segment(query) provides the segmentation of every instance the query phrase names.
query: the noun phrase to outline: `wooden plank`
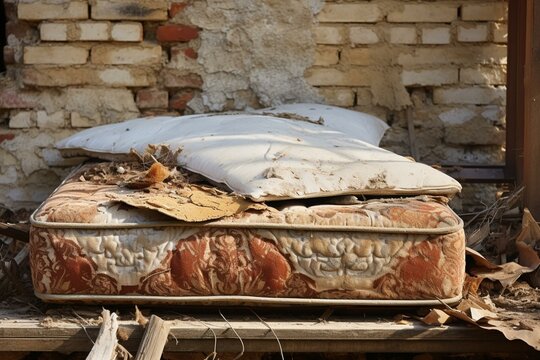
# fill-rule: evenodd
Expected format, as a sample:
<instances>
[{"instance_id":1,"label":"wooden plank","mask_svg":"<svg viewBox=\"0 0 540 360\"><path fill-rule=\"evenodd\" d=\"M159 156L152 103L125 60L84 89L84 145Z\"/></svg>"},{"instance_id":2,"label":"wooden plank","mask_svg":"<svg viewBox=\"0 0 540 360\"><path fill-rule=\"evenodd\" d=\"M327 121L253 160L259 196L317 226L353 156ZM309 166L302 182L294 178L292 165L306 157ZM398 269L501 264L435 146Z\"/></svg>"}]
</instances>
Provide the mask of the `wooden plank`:
<instances>
[{"instance_id":1,"label":"wooden plank","mask_svg":"<svg viewBox=\"0 0 540 360\"><path fill-rule=\"evenodd\" d=\"M102 314L103 321L97 338L95 343L87 357L86 360L114 360L116 357L116 350L118 342L117 337L118 323L117 316L114 312L112 316L108 310L103 309Z\"/></svg>"},{"instance_id":2,"label":"wooden plank","mask_svg":"<svg viewBox=\"0 0 540 360\"><path fill-rule=\"evenodd\" d=\"M286 352L336 352L351 351L374 352L419 352L424 351L458 353L470 351L479 352L528 352L531 348L521 341L508 341L499 333L465 325L454 325L447 327L429 327L416 322L407 325L373 319L357 319L353 321L340 319L324 322L291 319L290 321L265 319L267 324L274 330ZM245 344L245 352L278 351L277 341L267 326L259 321L248 321L240 319L229 319L230 325L216 319L201 318L201 320L171 321L170 328L171 339L165 344L165 351L183 352L190 351L213 352L215 332L218 352L240 352L240 345L238 339L230 327L234 328ZM38 320L5 320L0 323L0 347L5 351L89 351L93 346L88 337L95 338L99 330L97 326L86 326L84 330L80 325L73 323L55 322L53 327L43 328ZM135 352L143 336L143 332L138 322L125 320L119 322L120 331L127 340L119 342L128 350Z\"/></svg>"},{"instance_id":3,"label":"wooden plank","mask_svg":"<svg viewBox=\"0 0 540 360\"><path fill-rule=\"evenodd\" d=\"M523 182L525 186L524 201L526 207L528 207L535 218L540 219L540 168L539 164L540 154L540 45L540 0L527 0L528 7L525 21L526 27L526 43L525 74L524 78L525 90L524 138L523 143L524 148L523 155Z\"/></svg>"},{"instance_id":4,"label":"wooden plank","mask_svg":"<svg viewBox=\"0 0 540 360\"><path fill-rule=\"evenodd\" d=\"M160 360L164 348L167 342L170 328L170 324L159 317L155 315L152 315L148 323L135 358L135 360Z\"/></svg>"}]
</instances>

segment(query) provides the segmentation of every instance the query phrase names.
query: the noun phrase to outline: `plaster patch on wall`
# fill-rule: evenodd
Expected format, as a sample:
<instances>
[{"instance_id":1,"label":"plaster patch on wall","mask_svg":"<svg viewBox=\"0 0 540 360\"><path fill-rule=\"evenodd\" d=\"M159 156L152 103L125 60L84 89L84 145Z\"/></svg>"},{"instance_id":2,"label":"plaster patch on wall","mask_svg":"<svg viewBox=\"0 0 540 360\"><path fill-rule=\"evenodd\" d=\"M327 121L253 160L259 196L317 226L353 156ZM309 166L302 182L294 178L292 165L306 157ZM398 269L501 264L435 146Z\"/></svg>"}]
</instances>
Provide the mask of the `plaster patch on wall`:
<instances>
[{"instance_id":1,"label":"plaster patch on wall","mask_svg":"<svg viewBox=\"0 0 540 360\"><path fill-rule=\"evenodd\" d=\"M236 109L252 106L269 106L289 102L321 102L316 90L309 85L304 78L304 71L313 64L315 48L312 30L315 24L314 17L322 6L324 0L292 0L284 2L272 0L253 1L249 0L207 0L194 2L187 11L187 15L192 23L202 29L200 35L201 43L198 53L198 61L202 68L201 75L204 81L202 96L193 100L191 106L196 112L201 110L201 98L205 109L213 111Z\"/></svg>"}]
</instances>

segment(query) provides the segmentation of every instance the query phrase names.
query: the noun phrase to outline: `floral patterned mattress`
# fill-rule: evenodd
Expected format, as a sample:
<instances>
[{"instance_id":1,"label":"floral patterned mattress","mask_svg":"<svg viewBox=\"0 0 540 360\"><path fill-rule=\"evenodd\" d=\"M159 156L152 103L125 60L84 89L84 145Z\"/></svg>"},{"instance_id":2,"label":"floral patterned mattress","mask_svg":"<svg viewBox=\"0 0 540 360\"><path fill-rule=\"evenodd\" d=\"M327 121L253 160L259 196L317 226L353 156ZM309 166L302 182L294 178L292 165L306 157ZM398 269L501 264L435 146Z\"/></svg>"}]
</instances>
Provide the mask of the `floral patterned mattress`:
<instances>
[{"instance_id":1,"label":"floral patterned mattress","mask_svg":"<svg viewBox=\"0 0 540 360\"><path fill-rule=\"evenodd\" d=\"M276 207L251 209L216 220L201 222L180 221L154 211L133 207L111 200L110 194L116 185L98 184L80 180L80 173L75 173L66 180L32 216L31 243L31 263L33 283L37 295L46 301L195 304L264 304L369 305L423 305L457 301L460 297L464 279L465 243L462 220L446 205L445 198L427 196L371 200L346 205L285 202Z\"/></svg>"}]
</instances>

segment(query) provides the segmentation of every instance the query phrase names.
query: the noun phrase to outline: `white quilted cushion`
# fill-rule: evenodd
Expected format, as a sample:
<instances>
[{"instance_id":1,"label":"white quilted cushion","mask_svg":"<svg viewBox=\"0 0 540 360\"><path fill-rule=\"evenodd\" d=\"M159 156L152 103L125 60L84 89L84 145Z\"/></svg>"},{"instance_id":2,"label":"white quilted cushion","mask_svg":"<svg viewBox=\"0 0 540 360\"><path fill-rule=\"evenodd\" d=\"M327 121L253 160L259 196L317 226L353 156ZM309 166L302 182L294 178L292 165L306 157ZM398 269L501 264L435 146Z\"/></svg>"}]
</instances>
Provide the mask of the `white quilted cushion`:
<instances>
[{"instance_id":1,"label":"white quilted cushion","mask_svg":"<svg viewBox=\"0 0 540 360\"><path fill-rule=\"evenodd\" d=\"M116 154L127 154L132 147L141 152L150 144L168 144L173 150L179 147L183 149L178 158L179 164L216 182L224 183L235 192L258 201L291 198L330 196L341 194L397 195L402 194L454 194L462 189L458 182L437 170L361 141L342 132L304 121L289 120L270 116L244 114L240 115L196 115L181 117L159 117L135 120L88 129L61 141L57 145L63 152L73 155L89 154L107 159Z\"/></svg>"},{"instance_id":2,"label":"white quilted cushion","mask_svg":"<svg viewBox=\"0 0 540 360\"><path fill-rule=\"evenodd\" d=\"M322 125L332 129L340 131L365 142L378 146L385 132L389 127L385 122L378 118L368 114L328 105L303 103L297 104L288 104L257 110L253 113L266 114L272 114L278 117L283 117L279 115L294 114L308 118L313 122L321 121Z\"/></svg>"}]
</instances>

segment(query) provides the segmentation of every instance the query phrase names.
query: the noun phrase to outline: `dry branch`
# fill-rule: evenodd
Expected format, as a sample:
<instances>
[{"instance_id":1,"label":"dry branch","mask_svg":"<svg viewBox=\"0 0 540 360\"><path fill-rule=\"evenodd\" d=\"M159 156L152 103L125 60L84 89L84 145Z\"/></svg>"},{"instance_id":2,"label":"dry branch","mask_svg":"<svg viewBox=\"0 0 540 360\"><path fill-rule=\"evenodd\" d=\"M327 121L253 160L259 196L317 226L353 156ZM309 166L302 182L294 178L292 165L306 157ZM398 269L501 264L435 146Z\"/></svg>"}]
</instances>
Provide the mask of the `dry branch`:
<instances>
[{"instance_id":1,"label":"dry branch","mask_svg":"<svg viewBox=\"0 0 540 360\"><path fill-rule=\"evenodd\" d=\"M103 321L98 336L94 345L86 360L114 360L116 357L116 350L118 342L117 337L118 323L117 316L114 312L112 316L108 310L103 309L102 314Z\"/></svg>"},{"instance_id":2,"label":"dry branch","mask_svg":"<svg viewBox=\"0 0 540 360\"><path fill-rule=\"evenodd\" d=\"M152 315L148 323L137 353L134 360L160 360L166 343L170 328L170 324L159 317L154 315Z\"/></svg>"}]
</instances>

